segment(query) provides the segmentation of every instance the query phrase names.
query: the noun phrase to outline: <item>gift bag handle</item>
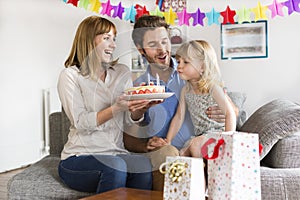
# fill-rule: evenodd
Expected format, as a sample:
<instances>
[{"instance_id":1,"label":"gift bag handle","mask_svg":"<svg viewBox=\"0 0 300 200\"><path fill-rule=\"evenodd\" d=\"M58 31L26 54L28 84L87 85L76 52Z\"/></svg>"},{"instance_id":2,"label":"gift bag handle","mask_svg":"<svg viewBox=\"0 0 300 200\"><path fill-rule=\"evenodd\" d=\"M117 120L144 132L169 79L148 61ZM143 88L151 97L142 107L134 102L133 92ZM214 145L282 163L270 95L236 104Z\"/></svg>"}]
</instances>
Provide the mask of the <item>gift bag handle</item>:
<instances>
[{"instance_id":1,"label":"gift bag handle","mask_svg":"<svg viewBox=\"0 0 300 200\"><path fill-rule=\"evenodd\" d=\"M225 142L223 138L219 139L215 147L214 146L214 150L213 153L211 157L208 156L208 146L211 145L211 144L216 142L216 139L212 138L210 138L210 140L209 138L201 148L201 151L203 158L208 159L213 159L217 158L219 154L219 150L220 148Z\"/></svg>"}]
</instances>

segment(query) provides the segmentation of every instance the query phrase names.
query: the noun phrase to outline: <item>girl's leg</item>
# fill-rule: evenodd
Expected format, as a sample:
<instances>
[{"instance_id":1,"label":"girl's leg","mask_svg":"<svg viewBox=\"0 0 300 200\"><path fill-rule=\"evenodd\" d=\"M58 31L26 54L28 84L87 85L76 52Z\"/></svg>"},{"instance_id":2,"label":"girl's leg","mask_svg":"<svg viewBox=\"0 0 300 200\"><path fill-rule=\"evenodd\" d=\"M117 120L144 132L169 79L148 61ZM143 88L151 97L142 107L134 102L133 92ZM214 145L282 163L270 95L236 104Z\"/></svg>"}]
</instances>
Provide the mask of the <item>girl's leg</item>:
<instances>
[{"instance_id":1,"label":"girl's leg","mask_svg":"<svg viewBox=\"0 0 300 200\"><path fill-rule=\"evenodd\" d=\"M69 187L79 191L100 193L117 188L126 186L127 172L126 164L123 159L117 156L107 155L84 155L82 156L73 156L61 161L58 168L60 176L64 183L68 185Z\"/></svg>"},{"instance_id":2,"label":"girl's leg","mask_svg":"<svg viewBox=\"0 0 300 200\"><path fill-rule=\"evenodd\" d=\"M141 155L121 154L123 155L117 155L120 156L126 162L127 166L127 172L128 172L127 176L127 180L126 187L140 189L152 190L152 167L151 163L149 159Z\"/></svg>"},{"instance_id":3,"label":"girl's leg","mask_svg":"<svg viewBox=\"0 0 300 200\"><path fill-rule=\"evenodd\" d=\"M192 157L200 158L202 157L201 152L201 147L202 147L204 143L207 138L203 135L199 135L201 136L198 136L192 139L191 143L189 147L190 152Z\"/></svg>"}]
</instances>

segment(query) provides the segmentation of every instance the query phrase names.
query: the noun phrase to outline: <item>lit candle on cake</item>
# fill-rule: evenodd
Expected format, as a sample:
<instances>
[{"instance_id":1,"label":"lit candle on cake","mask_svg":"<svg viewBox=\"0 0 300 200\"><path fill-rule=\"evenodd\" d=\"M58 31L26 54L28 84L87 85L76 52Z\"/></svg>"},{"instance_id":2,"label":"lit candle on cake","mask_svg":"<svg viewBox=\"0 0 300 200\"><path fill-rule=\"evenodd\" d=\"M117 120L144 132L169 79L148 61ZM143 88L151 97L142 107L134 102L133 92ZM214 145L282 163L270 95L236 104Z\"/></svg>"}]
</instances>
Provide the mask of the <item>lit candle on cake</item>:
<instances>
[{"instance_id":1,"label":"lit candle on cake","mask_svg":"<svg viewBox=\"0 0 300 200\"><path fill-rule=\"evenodd\" d=\"M148 74L148 85L150 85L150 74L148 72L147 76Z\"/></svg>"},{"instance_id":2,"label":"lit candle on cake","mask_svg":"<svg viewBox=\"0 0 300 200\"><path fill-rule=\"evenodd\" d=\"M160 86L160 81L159 76L156 72L156 76L157 86Z\"/></svg>"}]
</instances>

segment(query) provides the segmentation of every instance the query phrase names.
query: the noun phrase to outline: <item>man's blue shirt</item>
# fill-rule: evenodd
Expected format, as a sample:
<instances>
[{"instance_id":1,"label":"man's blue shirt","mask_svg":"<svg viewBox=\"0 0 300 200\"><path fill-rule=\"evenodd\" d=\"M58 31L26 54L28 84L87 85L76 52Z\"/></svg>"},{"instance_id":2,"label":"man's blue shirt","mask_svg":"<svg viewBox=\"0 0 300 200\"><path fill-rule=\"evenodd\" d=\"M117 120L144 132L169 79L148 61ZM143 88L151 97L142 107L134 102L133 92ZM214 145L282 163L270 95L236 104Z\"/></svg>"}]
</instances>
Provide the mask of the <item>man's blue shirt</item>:
<instances>
[{"instance_id":1,"label":"man's blue shirt","mask_svg":"<svg viewBox=\"0 0 300 200\"><path fill-rule=\"evenodd\" d=\"M156 136L160 137L165 138L169 128L172 119L176 112L178 101L180 98L180 93L182 88L185 84L185 80L181 80L176 70L178 65L175 59L171 59L173 70L169 79L167 83L161 80L159 85L165 85L166 89L166 92L174 92L174 95L164 100L164 102L150 108L148 110L145 114L145 118L144 121L145 125L140 128L138 133L140 137L151 137ZM172 145L180 149L182 148L184 144L190 137L194 135L194 130L190 116L188 111L186 111L185 119L179 131L176 136L172 141ZM150 81L154 82L156 85L156 77L151 76L150 73L150 67L148 66L147 71L134 81L134 85L138 85L142 82L148 82L148 74L150 75Z\"/></svg>"}]
</instances>

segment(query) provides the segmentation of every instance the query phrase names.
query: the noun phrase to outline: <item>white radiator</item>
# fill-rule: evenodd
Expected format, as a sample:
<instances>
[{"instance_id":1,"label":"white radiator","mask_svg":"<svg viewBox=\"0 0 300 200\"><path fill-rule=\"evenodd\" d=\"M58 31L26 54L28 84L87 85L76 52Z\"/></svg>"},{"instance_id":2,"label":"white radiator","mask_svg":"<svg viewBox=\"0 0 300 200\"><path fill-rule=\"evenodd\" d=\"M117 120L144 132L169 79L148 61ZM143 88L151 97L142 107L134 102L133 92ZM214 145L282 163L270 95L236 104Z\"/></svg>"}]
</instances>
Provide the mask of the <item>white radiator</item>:
<instances>
[{"instance_id":1,"label":"white radiator","mask_svg":"<svg viewBox=\"0 0 300 200\"><path fill-rule=\"evenodd\" d=\"M57 89L55 88L48 88L43 90L43 130L42 143L41 152L42 156L49 155L50 141L49 120L49 115L54 112L60 112L61 110L61 106L57 91Z\"/></svg>"}]
</instances>

